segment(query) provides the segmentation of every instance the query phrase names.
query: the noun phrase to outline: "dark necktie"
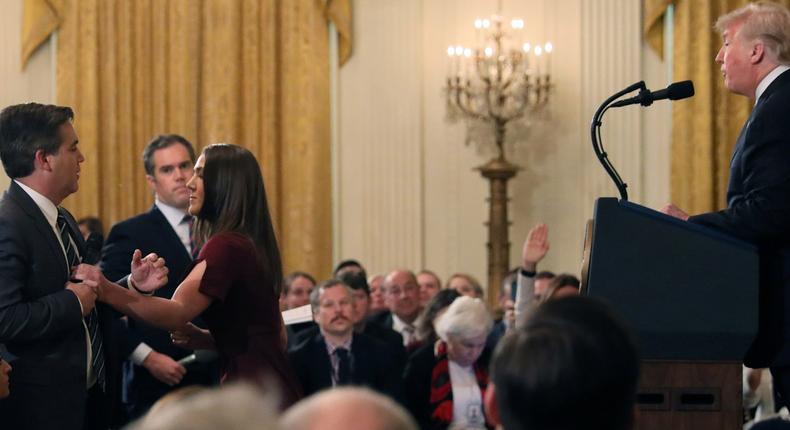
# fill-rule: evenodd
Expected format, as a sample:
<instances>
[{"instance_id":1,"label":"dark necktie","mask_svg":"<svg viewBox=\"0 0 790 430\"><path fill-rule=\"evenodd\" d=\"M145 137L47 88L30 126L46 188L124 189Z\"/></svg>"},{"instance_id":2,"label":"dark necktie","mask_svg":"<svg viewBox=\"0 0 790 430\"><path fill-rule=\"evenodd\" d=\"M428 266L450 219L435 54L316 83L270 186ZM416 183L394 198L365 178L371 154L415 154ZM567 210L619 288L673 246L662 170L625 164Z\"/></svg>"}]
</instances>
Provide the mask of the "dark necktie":
<instances>
[{"instance_id":1,"label":"dark necktie","mask_svg":"<svg viewBox=\"0 0 790 430\"><path fill-rule=\"evenodd\" d=\"M94 307L89 314L84 318L90 337L92 356L92 365L97 381L104 390L105 387L105 374L102 336L99 329L98 314ZM81 261L79 256L74 247L71 237L70 229L64 215L59 211L57 219L57 227L65 249L67 263L70 268L79 265Z\"/></svg>"},{"instance_id":2,"label":"dark necktie","mask_svg":"<svg viewBox=\"0 0 790 430\"><path fill-rule=\"evenodd\" d=\"M351 358L348 349L344 348L337 348L334 352L338 359L338 364L337 377L336 379L337 385L346 385L350 384L351 380Z\"/></svg>"},{"instance_id":3,"label":"dark necktie","mask_svg":"<svg viewBox=\"0 0 790 430\"><path fill-rule=\"evenodd\" d=\"M181 222L188 222L189 232L189 236L190 250L191 256L193 260L197 259L199 253L197 248L195 244L194 229L194 217L190 215L186 215Z\"/></svg>"}]
</instances>

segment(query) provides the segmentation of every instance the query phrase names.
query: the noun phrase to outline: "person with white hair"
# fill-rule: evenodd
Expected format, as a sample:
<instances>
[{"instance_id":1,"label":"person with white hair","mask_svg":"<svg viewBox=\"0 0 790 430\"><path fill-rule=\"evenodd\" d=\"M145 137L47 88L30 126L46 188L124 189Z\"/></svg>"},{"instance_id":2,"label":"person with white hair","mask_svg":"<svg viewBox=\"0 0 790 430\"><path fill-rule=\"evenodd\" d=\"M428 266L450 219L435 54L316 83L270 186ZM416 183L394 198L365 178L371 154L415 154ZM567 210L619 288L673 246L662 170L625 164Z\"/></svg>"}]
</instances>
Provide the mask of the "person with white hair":
<instances>
[{"instance_id":1,"label":"person with white hair","mask_svg":"<svg viewBox=\"0 0 790 430\"><path fill-rule=\"evenodd\" d=\"M195 393L160 408L152 409L150 413L124 429L127 430L206 430L223 429L246 430L278 430L277 415L279 401L273 392L263 392L252 384L242 382L228 384L220 388L210 389Z\"/></svg>"},{"instance_id":2,"label":"person with white hair","mask_svg":"<svg viewBox=\"0 0 790 430\"><path fill-rule=\"evenodd\" d=\"M387 397L365 388L353 387L344 387L325 391L307 398L293 406L285 413L280 421L281 430L332 430L336 429L355 430L417 430L417 426L413 419L405 409Z\"/></svg>"},{"instance_id":3,"label":"person with white hair","mask_svg":"<svg viewBox=\"0 0 790 430\"><path fill-rule=\"evenodd\" d=\"M418 350L412 355L404 373L405 387L407 394L407 406L422 429L445 429L449 428L482 429L490 427L484 414L482 401L488 384L488 360L491 352L486 348L486 339L493 326L493 320L485 304L481 299L463 296L456 299L436 322L436 329L439 340Z\"/></svg>"}]
</instances>

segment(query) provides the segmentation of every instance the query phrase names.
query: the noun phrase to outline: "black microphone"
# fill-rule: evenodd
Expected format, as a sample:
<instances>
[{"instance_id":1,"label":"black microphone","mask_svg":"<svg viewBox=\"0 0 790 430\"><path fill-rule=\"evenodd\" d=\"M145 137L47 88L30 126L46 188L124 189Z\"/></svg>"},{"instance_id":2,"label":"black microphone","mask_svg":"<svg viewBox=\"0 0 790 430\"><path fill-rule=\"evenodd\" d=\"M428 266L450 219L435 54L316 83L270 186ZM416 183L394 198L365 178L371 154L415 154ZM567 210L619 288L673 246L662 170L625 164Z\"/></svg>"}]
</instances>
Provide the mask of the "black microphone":
<instances>
[{"instance_id":1,"label":"black microphone","mask_svg":"<svg viewBox=\"0 0 790 430\"><path fill-rule=\"evenodd\" d=\"M97 264L100 260L101 256L101 252L103 244L103 237L101 233L93 232L90 233L85 242L85 249L82 261L84 263L93 265Z\"/></svg>"},{"instance_id":2,"label":"black microphone","mask_svg":"<svg viewBox=\"0 0 790 430\"><path fill-rule=\"evenodd\" d=\"M666 99L673 100L677 100L687 98L694 95L693 81L687 80L673 83L664 89L653 92L647 89L641 90L637 96L613 103L610 107L621 107L634 104L640 104L643 106L650 106L654 101Z\"/></svg>"},{"instance_id":3,"label":"black microphone","mask_svg":"<svg viewBox=\"0 0 790 430\"><path fill-rule=\"evenodd\" d=\"M218 352L211 350L195 350L194 353L187 356L177 361L183 366L187 366L194 363L210 363L216 360L218 356Z\"/></svg>"}]
</instances>

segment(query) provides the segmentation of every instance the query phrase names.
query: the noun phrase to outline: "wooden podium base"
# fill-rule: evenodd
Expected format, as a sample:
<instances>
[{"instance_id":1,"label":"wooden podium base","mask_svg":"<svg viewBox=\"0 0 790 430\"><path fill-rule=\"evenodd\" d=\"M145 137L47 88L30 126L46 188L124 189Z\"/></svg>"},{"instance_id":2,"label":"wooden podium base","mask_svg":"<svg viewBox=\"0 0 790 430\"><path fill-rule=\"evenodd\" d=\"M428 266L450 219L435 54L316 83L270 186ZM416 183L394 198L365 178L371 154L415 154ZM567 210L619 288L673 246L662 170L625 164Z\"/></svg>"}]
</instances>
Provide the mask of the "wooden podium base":
<instances>
[{"instance_id":1,"label":"wooden podium base","mask_svg":"<svg viewBox=\"0 0 790 430\"><path fill-rule=\"evenodd\" d=\"M636 430L713 430L738 430L742 428L743 413L742 408L742 363L723 362L663 361L643 360L641 366L640 385L637 396Z\"/></svg>"}]
</instances>

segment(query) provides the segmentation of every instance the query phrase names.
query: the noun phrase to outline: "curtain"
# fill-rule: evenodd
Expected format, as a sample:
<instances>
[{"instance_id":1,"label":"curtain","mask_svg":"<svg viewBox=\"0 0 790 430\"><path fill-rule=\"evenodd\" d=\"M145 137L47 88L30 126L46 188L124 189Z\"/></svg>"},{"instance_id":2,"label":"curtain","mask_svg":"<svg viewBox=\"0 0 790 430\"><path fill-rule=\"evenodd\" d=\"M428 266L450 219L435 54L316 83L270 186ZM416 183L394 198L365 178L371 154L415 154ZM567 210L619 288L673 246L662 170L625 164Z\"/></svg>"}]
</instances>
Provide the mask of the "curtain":
<instances>
[{"instance_id":1,"label":"curtain","mask_svg":"<svg viewBox=\"0 0 790 430\"><path fill-rule=\"evenodd\" d=\"M57 102L75 108L75 124L86 159L81 173L80 190L64 203L76 216L97 215L108 225L149 209L153 199L144 179L141 153L146 143L157 133L181 133L199 148L215 142L236 143L253 151L261 166L286 271L300 269L321 277L328 275L332 264L328 20L334 20L339 31L341 65L351 54L350 0L118 0L25 0L23 31L23 55L30 55L54 28L58 30L57 59Z\"/></svg>"},{"instance_id":2,"label":"curtain","mask_svg":"<svg viewBox=\"0 0 790 430\"><path fill-rule=\"evenodd\" d=\"M717 210L726 207L726 193L732 149L742 126L748 117L753 102L745 97L730 93L724 85L719 66L714 59L721 45L721 37L712 26L718 17L746 4L746 0L644 0L644 32L646 40L660 54L663 50L663 18L668 6L674 3L673 64L673 80L677 81L689 79L694 81L695 97L672 104L671 200L690 214ZM790 0L782 0L782 4L789 5Z\"/></svg>"}]
</instances>

